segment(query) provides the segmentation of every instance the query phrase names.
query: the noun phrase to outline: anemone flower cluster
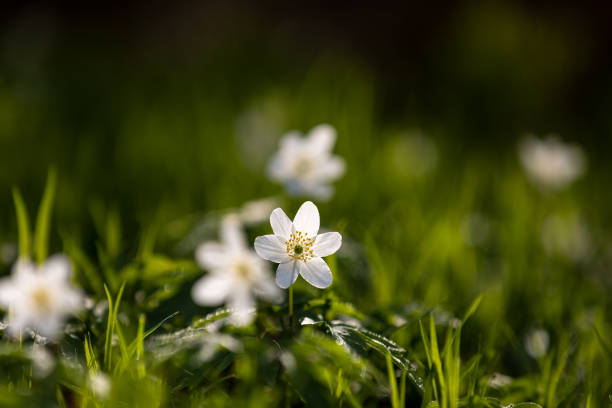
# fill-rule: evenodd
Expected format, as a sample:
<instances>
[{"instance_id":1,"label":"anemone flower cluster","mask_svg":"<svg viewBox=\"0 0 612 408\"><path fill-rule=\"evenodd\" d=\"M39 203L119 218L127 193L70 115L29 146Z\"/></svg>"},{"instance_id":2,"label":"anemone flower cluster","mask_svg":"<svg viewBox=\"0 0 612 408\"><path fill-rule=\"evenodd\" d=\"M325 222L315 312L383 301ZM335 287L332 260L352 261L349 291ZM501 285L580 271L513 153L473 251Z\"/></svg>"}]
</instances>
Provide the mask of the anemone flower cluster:
<instances>
[{"instance_id":1,"label":"anemone flower cluster","mask_svg":"<svg viewBox=\"0 0 612 408\"><path fill-rule=\"evenodd\" d=\"M342 236L336 232L319 233L320 219L316 205L310 201L303 202L292 222L281 208L272 209L279 203L275 197L247 203L239 212L226 215L221 222L219 242L204 242L196 249L196 260L199 266L208 271L192 288L192 298L198 304L204 306L228 305L231 309L230 321L239 327L252 322L257 298L276 303L282 301L284 293L280 289L288 289L300 275L312 286L323 289L329 287L333 280L330 268L322 258L337 252L342 243ZM11 276L0 281L0 306L7 311L7 322L2 324L2 331L6 328L11 335L18 336L24 332L53 339L58 338L69 315L79 312L83 308L84 298L80 290L70 284L71 262L65 255L55 255L39 266L22 257L15 263ZM289 132L282 139L278 153L271 160L268 170L272 179L286 185L290 194L309 195L322 199L329 199L333 193L331 182L342 176L345 170L344 160L331 154L336 138L336 131L332 126L324 124L312 129L306 137L297 132ZM273 234L256 237L254 251L249 246L243 228L262 221L269 216ZM266 260L278 263L275 283Z\"/></svg>"},{"instance_id":2,"label":"anemone flower cluster","mask_svg":"<svg viewBox=\"0 0 612 408\"><path fill-rule=\"evenodd\" d=\"M322 258L336 252L342 244L342 236L336 232L328 232L319 234L320 218L317 207L308 200L299 209L292 222L280 207L273 210L270 216L270 221L274 234L260 236L255 239L255 252L248 248L240 219L237 215L230 215L223 218L220 230L220 242L205 242L196 249L196 260L201 267L210 272L195 283L192 289L192 297L197 304L204 306L212 306L227 304L231 309L230 321L239 327L252 323L257 297L273 302L282 300L282 292L277 288L288 289L296 280L299 274L312 286L323 289L331 285L333 278L329 267ZM270 275L268 265L264 260L279 263L276 274L276 286Z\"/></svg>"}]
</instances>

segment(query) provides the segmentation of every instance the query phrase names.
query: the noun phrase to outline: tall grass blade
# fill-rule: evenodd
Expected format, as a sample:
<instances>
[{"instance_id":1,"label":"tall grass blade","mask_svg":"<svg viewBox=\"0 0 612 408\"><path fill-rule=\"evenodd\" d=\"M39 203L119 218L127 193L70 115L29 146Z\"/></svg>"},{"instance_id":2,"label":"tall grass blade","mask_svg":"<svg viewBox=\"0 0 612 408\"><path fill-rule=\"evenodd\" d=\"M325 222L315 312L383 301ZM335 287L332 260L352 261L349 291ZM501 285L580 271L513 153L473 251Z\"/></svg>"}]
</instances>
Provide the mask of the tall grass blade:
<instances>
[{"instance_id":1,"label":"tall grass blade","mask_svg":"<svg viewBox=\"0 0 612 408\"><path fill-rule=\"evenodd\" d=\"M25 204L21 195L17 188L13 188L12 193L16 212L18 232L19 250L19 256L22 258L29 258L31 250L30 248L31 244L29 218Z\"/></svg>"},{"instance_id":2,"label":"tall grass blade","mask_svg":"<svg viewBox=\"0 0 612 408\"><path fill-rule=\"evenodd\" d=\"M36 262L40 264L47 258L49 242L50 227L53 203L55 194L56 184L56 172L54 168L51 168L48 174L46 186L41 203L39 207L35 229L34 238L34 255Z\"/></svg>"}]
</instances>

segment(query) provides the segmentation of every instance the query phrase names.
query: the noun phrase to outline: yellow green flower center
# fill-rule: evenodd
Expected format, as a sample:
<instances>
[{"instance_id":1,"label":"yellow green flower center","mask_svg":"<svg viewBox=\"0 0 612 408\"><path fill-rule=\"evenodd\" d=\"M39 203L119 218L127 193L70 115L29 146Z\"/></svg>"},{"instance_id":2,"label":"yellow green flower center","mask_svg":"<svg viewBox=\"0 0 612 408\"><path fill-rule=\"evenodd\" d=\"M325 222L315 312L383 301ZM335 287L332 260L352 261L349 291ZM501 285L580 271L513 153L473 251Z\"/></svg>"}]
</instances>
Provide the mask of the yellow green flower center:
<instances>
[{"instance_id":1,"label":"yellow green flower center","mask_svg":"<svg viewBox=\"0 0 612 408\"><path fill-rule=\"evenodd\" d=\"M307 261L313 257L313 251L312 246L314 243L314 238L309 238L307 234L299 231L295 231L289 238L285 243L287 252L290 257L296 260Z\"/></svg>"},{"instance_id":2,"label":"yellow green flower center","mask_svg":"<svg viewBox=\"0 0 612 408\"><path fill-rule=\"evenodd\" d=\"M235 268L237 276L241 279L244 280L249 281L253 280L255 276L254 276L253 272L252 267L250 264L243 260L241 260L235 264Z\"/></svg>"},{"instance_id":3,"label":"yellow green flower center","mask_svg":"<svg viewBox=\"0 0 612 408\"><path fill-rule=\"evenodd\" d=\"M305 157L298 159L298 160L295 165L295 169L296 173L300 175L304 175L308 174L312 171L313 165L312 161L309 157Z\"/></svg>"},{"instance_id":4,"label":"yellow green flower center","mask_svg":"<svg viewBox=\"0 0 612 408\"><path fill-rule=\"evenodd\" d=\"M34 290L31 295L35 308L41 312L45 311L50 308L51 303L51 299L47 290L43 287L39 287Z\"/></svg>"}]
</instances>

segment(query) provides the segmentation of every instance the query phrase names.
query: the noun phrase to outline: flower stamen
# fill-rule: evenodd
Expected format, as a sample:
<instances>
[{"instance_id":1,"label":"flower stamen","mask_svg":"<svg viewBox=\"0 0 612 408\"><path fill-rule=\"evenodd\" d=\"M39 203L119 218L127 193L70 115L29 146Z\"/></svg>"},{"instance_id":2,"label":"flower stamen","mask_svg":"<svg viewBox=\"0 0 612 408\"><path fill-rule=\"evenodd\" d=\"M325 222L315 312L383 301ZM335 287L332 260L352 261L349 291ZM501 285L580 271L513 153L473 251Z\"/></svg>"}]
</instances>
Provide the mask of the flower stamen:
<instances>
[{"instance_id":1,"label":"flower stamen","mask_svg":"<svg viewBox=\"0 0 612 408\"><path fill-rule=\"evenodd\" d=\"M287 254L292 258L296 260L300 260L305 262L314 257L312 246L314 243L315 238L309 238L307 234L299 231L295 231L289 238L285 243L286 247Z\"/></svg>"}]
</instances>

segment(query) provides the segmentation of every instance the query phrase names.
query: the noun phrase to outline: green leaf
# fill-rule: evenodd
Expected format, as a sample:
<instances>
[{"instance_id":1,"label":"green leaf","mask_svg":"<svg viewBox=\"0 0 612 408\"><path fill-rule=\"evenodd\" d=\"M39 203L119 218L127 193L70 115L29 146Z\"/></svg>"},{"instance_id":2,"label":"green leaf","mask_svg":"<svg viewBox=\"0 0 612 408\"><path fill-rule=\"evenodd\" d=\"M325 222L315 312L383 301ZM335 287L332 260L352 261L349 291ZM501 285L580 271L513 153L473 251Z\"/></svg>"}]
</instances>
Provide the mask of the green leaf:
<instances>
[{"instance_id":1,"label":"green leaf","mask_svg":"<svg viewBox=\"0 0 612 408\"><path fill-rule=\"evenodd\" d=\"M18 229L19 245L19 255L23 258L30 258L30 248L31 242L29 222L29 217L22 196L17 188L13 188L12 193L16 212Z\"/></svg>"},{"instance_id":2,"label":"green leaf","mask_svg":"<svg viewBox=\"0 0 612 408\"><path fill-rule=\"evenodd\" d=\"M482 300L483 296L479 295L472 303L463 317L461 324L463 325L476 311L478 308Z\"/></svg>"},{"instance_id":3,"label":"green leaf","mask_svg":"<svg viewBox=\"0 0 612 408\"><path fill-rule=\"evenodd\" d=\"M106 369L110 371L112 363L112 338L114 334L117 323L117 314L122 295L125 287L125 281L121 286L115 299L114 302L110 293L106 285L104 287L108 301L108 317L105 341L105 348L104 361ZM120 341L124 341L121 338Z\"/></svg>"},{"instance_id":4,"label":"green leaf","mask_svg":"<svg viewBox=\"0 0 612 408\"><path fill-rule=\"evenodd\" d=\"M391 400L393 408L399 408L399 398L397 385L397 381L395 375L391 354L388 351L385 355L387 367L387 372L390 386L391 390Z\"/></svg>"},{"instance_id":5,"label":"green leaf","mask_svg":"<svg viewBox=\"0 0 612 408\"><path fill-rule=\"evenodd\" d=\"M601 335L597 327L593 326L594 331L599 342L602 348L605 352L608 357L612 359L612 349L606 342Z\"/></svg>"},{"instance_id":6,"label":"green leaf","mask_svg":"<svg viewBox=\"0 0 612 408\"><path fill-rule=\"evenodd\" d=\"M200 346L210 340L212 340L211 331L206 327L210 324L229 315L229 309L219 309L219 310L195 322L189 327L169 333L152 336L145 344L147 352L149 352L154 361L161 362L166 360L179 352ZM155 326L155 328L159 327L163 322ZM150 331L144 334L145 338Z\"/></svg>"},{"instance_id":7,"label":"green leaf","mask_svg":"<svg viewBox=\"0 0 612 408\"><path fill-rule=\"evenodd\" d=\"M57 402L60 408L67 408L67 406L60 387L58 386L56 389L56 394Z\"/></svg>"},{"instance_id":8,"label":"green leaf","mask_svg":"<svg viewBox=\"0 0 612 408\"><path fill-rule=\"evenodd\" d=\"M343 322L331 322L320 320L315 321L313 325L327 329L337 342L357 351L365 351L369 349L375 350L385 358L389 355L393 363L406 372L408 377L411 381L422 394L424 390L422 377L417 372L416 365L406 358L406 351L398 345L391 339L369 330Z\"/></svg>"},{"instance_id":9,"label":"green leaf","mask_svg":"<svg viewBox=\"0 0 612 408\"><path fill-rule=\"evenodd\" d=\"M55 194L56 184L56 172L54 168L51 168L48 174L46 186L38 212L34 236L34 255L37 263L43 263L47 257L48 251L50 227L53 203Z\"/></svg>"}]
</instances>

